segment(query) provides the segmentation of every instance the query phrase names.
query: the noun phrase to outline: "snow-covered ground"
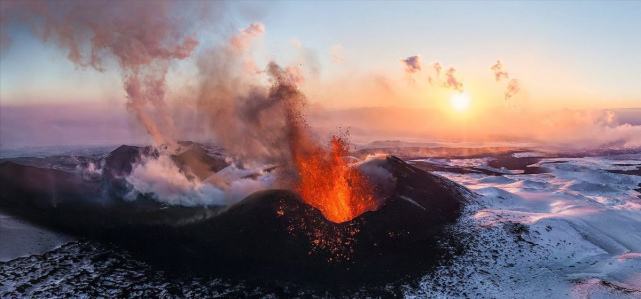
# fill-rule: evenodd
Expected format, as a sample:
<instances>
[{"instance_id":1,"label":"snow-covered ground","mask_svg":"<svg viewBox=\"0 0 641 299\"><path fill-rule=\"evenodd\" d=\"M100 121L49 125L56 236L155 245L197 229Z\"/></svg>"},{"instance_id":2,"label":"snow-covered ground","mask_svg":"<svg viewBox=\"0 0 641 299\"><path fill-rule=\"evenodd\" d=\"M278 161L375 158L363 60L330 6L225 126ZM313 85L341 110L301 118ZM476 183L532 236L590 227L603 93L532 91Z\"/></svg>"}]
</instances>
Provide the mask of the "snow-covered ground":
<instances>
[{"instance_id":1,"label":"snow-covered ground","mask_svg":"<svg viewBox=\"0 0 641 299\"><path fill-rule=\"evenodd\" d=\"M641 205L640 190L641 176L608 172L636 170L641 164L641 154L600 157L568 158L545 158L536 152L526 152L513 158L542 158L539 162L529 166L549 169L547 173L523 174L523 169L494 168L487 165L496 158L414 160L414 164L427 163L449 168L470 171L448 172L434 172L464 185L480 195L468 206L460 222L449 228L453 237L448 242L458 251L435 270L407 285L399 282L380 288L365 288L355 294L345 293L345 297L368 297L404 295L409 298L641 298ZM166 294L165 285L170 284L195 297L226 296L242 297L253 293L257 297L274 295L271 287L245 286L241 283L199 278L169 278L134 260L118 249L106 248L88 241L70 242L72 238L36 227L10 216L0 215L0 295L14 296L65 297L69 294L120 294L124 288L138 294ZM300 297L327 297L323 291L285 284L279 287L287 297L296 293ZM95 277L102 277L97 289L83 289L77 285L95 285Z\"/></svg>"},{"instance_id":2,"label":"snow-covered ground","mask_svg":"<svg viewBox=\"0 0 641 299\"><path fill-rule=\"evenodd\" d=\"M443 172L437 173L464 185L482 195L476 204L469 206L465 216L453 229L469 245L465 254L456 257L454 261L422 279L421 287L406 289L407 296L426 296L432 298L466 297L567 298L605 298L620 297L641 298L641 201L638 190L641 176L611 173L606 170L631 170L641 164L639 157L629 156L544 159L535 165L548 168L552 172L539 174L494 176L474 173L462 174ZM471 167L482 166L483 159L470 159L469 164L458 160L456 164Z\"/></svg>"},{"instance_id":3,"label":"snow-covered ground","mask_svg":"<svg viewBox=\"0 0 641 299\"><path fill-rule=\"evenodd\" d=\"M5 262L20 257L35 255L39 255L59 247L63 245L76 239L66 235L33 225L25 221L9 215L0 212L0 262Z\"/></svg>"}]
</instances>

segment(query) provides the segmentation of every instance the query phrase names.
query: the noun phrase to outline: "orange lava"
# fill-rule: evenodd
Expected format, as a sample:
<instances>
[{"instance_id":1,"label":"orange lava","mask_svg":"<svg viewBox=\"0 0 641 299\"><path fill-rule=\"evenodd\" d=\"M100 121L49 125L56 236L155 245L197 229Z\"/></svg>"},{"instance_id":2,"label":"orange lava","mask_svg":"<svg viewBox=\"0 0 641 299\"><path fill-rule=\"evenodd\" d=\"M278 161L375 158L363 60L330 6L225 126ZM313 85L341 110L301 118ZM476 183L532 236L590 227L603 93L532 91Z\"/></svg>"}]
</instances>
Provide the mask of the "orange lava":
<instances>
[{"instance_id":1,"label":"orange lava","mask_svg":"<svg viewBox=\"0 0 641 299\"><path fill-rule=\"evenodd\" d=\"M320 210L326 219L338 223L351 220L365 212L376 209L377 205L373 195L373 191L366 178L360 171L351 167L343 159L349 152L349 145L343 137L332 136L329 149L318 148L307 155L294 155L294 160L299 172L300 180L296 187L297 191L306 203Z\"/></svg>"}]
</instances>

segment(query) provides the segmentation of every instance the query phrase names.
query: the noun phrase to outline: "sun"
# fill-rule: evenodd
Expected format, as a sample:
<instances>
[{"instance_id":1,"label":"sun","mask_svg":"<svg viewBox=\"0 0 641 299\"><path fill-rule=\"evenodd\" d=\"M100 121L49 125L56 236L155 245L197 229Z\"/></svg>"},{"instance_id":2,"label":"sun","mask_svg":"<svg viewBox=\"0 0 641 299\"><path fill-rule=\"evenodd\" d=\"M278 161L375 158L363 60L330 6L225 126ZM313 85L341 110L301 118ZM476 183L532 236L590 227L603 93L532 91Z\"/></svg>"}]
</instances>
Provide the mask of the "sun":
<instances>
[{"instance_id":1,"label":"sun","mask_svg":"<svg viewBox=\"0 0 641 299\"><path fill-rule=\"evenodd\" d=\"M467 93L463 92L461 93L457 93L452 96L450 100L452 107L457 110L462 111L466 110L469 108L470 104L470 99Z\"/></svg>"}]
</instances>

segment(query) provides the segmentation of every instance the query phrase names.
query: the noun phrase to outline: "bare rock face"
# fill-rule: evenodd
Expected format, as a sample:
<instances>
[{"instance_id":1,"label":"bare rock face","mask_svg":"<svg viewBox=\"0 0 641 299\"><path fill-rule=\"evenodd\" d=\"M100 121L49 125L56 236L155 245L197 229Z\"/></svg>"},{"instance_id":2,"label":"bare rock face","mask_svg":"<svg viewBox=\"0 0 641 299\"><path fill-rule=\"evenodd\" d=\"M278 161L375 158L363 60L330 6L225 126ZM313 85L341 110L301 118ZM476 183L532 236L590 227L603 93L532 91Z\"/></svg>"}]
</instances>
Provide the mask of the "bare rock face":
<instances>
[{"instance_id":1,"label":"bare rock face","mask_svg":"<svg viewBox=\"0 0 641 299\"><path fill-rule=\"evenodd\" d=\"M352 282L372 282L397 279L409 274L427 269L445 256L448 249L440 245L447 225L456 221L466 201L474 195L469 190L442 177L431 174L414 167L393 156L378 159L376 166L390 173L393 184L388 186L384 200L377 210L364 213L350 221L339 223L330 222L315 208L304 203L295 192L287 190L266 190L257 192L230 207L195 207L165 206L152 200L126 201L107 197L100 182L87 181L72 173L8 163L0 164L0 181L3 187L0 193L0 208L35 222L76 235L119 244L136 256L152 263L178 270L201 271L218 275L232 275L325 282L335 284L346 284ZM121 147L122 157L107 163L126 172L124 165L136 157L135 149Z\"/></svg>"}]
</instances>

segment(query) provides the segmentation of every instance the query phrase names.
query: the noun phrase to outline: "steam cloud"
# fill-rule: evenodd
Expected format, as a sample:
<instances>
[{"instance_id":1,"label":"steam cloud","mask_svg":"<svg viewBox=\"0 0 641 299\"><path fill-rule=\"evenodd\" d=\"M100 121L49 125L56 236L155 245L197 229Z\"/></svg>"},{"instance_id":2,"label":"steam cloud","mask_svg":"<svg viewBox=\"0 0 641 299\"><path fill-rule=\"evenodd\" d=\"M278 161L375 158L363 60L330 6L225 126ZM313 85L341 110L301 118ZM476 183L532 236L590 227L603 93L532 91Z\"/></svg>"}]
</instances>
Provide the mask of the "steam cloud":
<instances>
[{"instance_id":1,"label":"steam cloud","mask_svg":"<svg viewBox=\"0 0 641 299\"><path fill-rule=\"evenodd\" d=\"M207 127L204 140L216 140L235 161L230 170L214 174L203 180L185 175L172 161L170 155L176 153L180 147L176 142L174 123L166 103L166 78L171 62L191 57L199 43L195 36L195 26L210 17L201 5L189 7L198 11L185 11L179 3L169 2L37 1L11 2L2 2L2 22L25 22L33 28L35 35L44 42L53 43L69 53L67 58L81 68L91 68L104 72L103 60L108 56L115 58L120 69L127 102L126 107L137 118L154 140L159 152L158 157L145 157L126 179L133 187L133 193L151 193L160 200L173 204L193 205L198 204L219 204L231 201L274 183L261 169L268 164L286 166L292 165L293 152L304 153L317 145L311 139L302 111L306 98L296 89L305 79L299 67L294 64L283 68L272 62L263 70L258 68L249 52L253 39L265 32L264 24L254 23L228 39L225 44L203 50L196 58L198 83L192 94L187 94L183 104L197 107L192 114L193 127ZM247 76L248 67L257 74L266 74L272 86L266 87L254 76ZM237 174L248 171L254 174L246 178Z\"/></svg>"},{"instance_id":2,"label":"steam cloud","mask_svg":"<svg viewBox=\"0 0 641 299\"><path fill-rule=\"evenodd\" d=\"M175 167L159 159L147 161L135 169L128 180L139 193L154 193L160 200L174 204L192 205L197 204L228 204L238 201L253 192L280 184L286 188L290 182L281 180L289 177L287 170L291 166L294 151L305 151L307 146L312 145L302 111L305 104L305 98L296 87L306 80L298 66L292 65L283 68L272 62L259 73L267 76L272 85L266 88L256 76L247 76L246 67L248 61L254 62L249 50L253 40L265 31L263 24L255 23L230 38L226 44L203 50L196 58L199 82L194 93L186 97L187 104L195 105L194 126L204 126L209 129L205 140L215 140L235 162L231 166L211 175L203 181L188 178ZM267 164L279 166L278 174L263 171ZM151 174L162 170L164 175L157 179Z\"/></svg>"},{"instance_id":3,"label":"steam cloud","mask_svg":"<svg viewBox=\"0 0 641 299\"><path fill-rule=\"evenodd\" d=\"M421 55L416 54L405 59L399 59L400 62L404 65L405 69L405 71L409 74L413 74L418 72L421 71Z\"/></svg>"},{"instance_id":4,"label":"steam cloud","mask_svg":"<svg viewBox=\"0 0 641 299\"><path fill-rule=\"evenodd\" d=\"M504 99L506 103L511 98L520 91L520 85L517 79L511 78L510 80L508 72L503 70L503 65L499 59L497 63L490 68L494 73L496 82L500 82L503 79L509 79L507 86L504 95Z\"/></svg>"},{"instance_id":5,"label":"steam cloud","mask_svg":"<svg viewBox=\"0 0 641 299\"><path fill-rule=\"evenodd\" d=\"M235 48L239 52L245 51L250 45L253 39L258 36L265 32L265 28L263 24L259 23L253 23L246 29L241 29L239 34L232 37L230 41L231 46Z\"/></svg>"}]
</instances>

